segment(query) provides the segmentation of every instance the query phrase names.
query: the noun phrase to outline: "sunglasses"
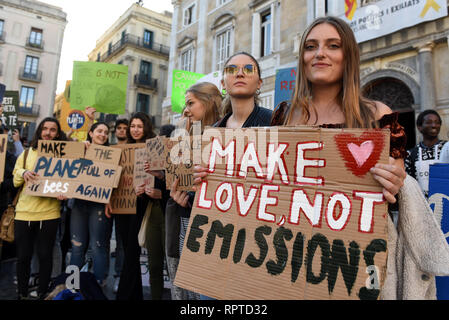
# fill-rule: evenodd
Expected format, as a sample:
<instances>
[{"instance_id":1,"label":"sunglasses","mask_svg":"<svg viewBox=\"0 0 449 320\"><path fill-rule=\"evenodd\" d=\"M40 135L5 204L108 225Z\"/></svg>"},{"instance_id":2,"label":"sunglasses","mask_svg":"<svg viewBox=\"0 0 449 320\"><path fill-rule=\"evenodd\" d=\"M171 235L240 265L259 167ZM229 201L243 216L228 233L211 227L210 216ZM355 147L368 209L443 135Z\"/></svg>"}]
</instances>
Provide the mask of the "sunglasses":
<instances>
[{"instance_id":1,"label":"sunglasses","mask_svg":"<svg viewBox=\"0 0 449 320\"><path fill-rule=\"evenodd\" d=\"M224 73L228 75L237 75L240 69L242 69L242 73L246 75L252 75L256 73L256 69L254 65L250 64L247 64L242 67L241 68L235 65L229 65L224 68Z\"/></svg>"}]
</instances>

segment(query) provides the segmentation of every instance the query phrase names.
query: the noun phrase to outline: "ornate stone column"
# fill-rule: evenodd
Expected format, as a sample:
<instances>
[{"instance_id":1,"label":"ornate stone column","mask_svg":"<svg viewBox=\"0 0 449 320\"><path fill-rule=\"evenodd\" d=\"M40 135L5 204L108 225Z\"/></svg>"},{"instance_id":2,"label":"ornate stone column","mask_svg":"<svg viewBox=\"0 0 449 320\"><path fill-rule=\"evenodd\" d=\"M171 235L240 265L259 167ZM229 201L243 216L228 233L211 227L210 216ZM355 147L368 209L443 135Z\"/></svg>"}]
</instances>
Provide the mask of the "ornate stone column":
<instances>
[{"instance_id":1,"label":"ornate stone column","mask_svg":"<svg viewBox=\"0 0 449 320\"><path fill-rule=\"evenodd\" d=\"M419 69L421 95L421 111L428 109L436 109L436 104L435 81L433 67L433 62L432 51L435 46L434 42L428 42L424 44L417 47L418 51Z\"/></svg>"}]
</instances>

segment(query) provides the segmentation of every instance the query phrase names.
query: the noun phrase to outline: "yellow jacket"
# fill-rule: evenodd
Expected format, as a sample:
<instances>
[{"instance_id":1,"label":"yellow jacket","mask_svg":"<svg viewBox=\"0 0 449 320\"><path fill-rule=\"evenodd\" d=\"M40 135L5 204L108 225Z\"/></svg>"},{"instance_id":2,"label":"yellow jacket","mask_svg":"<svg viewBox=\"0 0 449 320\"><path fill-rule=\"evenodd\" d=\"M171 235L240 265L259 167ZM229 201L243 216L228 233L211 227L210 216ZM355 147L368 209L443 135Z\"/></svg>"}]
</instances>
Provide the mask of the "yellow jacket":
<instances>
[{"instance_id":1,"label":"yellow jacket","mask_svg":"<svg viewBox=\"0 0 449 320\"><path fill-rule=\"evenodd\" d=\"M60 201L55 198L33 196L24 194L22 189L16 208L16 215L14 219L24 221L37 221L50 220L60 218ZM25 150L17 159L13 173L14 176L13 181L15 187L19 187L23 185L24 181L23 174L26 170L33 171L37 158L38 154L37 150L30 148L28 154L26 162L26 169L23 168Z\"/></svg>"}]
</instances>

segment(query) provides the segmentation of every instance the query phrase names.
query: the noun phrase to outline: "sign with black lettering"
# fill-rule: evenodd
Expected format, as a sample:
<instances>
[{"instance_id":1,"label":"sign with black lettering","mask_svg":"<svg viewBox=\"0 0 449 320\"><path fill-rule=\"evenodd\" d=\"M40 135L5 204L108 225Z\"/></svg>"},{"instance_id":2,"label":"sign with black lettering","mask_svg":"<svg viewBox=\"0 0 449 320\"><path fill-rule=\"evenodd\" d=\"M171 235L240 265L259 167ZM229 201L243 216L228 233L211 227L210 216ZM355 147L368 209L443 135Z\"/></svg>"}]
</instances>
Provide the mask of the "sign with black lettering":
<instances>
[{"instance_id":1,"label":"sign with black lettering","mask_svg":"<svg viewBox=\"0 0 449 320\"><path fill-rule=\"evenodd\" d=\"M377 299L386 275L387 249L387 204L383 196L381 185L374 179L369 171L376 163L389 163L389 130L335 129L324 129L309 127L275 127L271 128L226 129L222 128L206 129L203 134L201 158L210 175L197 189L180 262L174 285L214 298L234 300L245 299Z\"/></svg>"},{"instance_id":2,"label":"sign with black lettering","mask_svg":"<svg viewBox=\"0 0 449 320\"><path fill-rule=\"evenodd\" d=\"M112 213L117 214L136 214L137 198L135 191L134 182L135 150L145 148L145 143L136 143L134 144L128 144L114 145L113 147L122 150L119 164L123 168L118 187L113 192L111 200Z\"/></svg>"},{"instance_id":3,"label":"sign with black lettering","mask_svg":"<svg viewBox=\"0 0 449 320\"><path fill-rule=\"evenodd\" d=\"M201 154L201 121L196 121L192 123L192 135L187 124L184 128L183 124L186 124L186 119L181 119L183 125L178 125L175 131L174 137L164 139L165 167L166 175L166 188L171 190L171 186L175 179L179 179L177 190L186 191L191 191L194 184L193 172L195 164L200 164L201 159L197 156Z\"/></svg>"},{"instance_id":4,"label":"sign with black lettering","mask_svg":"<svg viewBox=\"0 0 449 320\"><path fill-rule=\"evenodd\" d=\"M1 122L8 127L11 132L18 127L19 123L18 122L19 95L19 91L5 91L2 100L3 109L3 113L0 117Z\"/></svg>"},{"instance_id":5,"label":"sign with black lettering","mask_svg":"<svg viewBox=\"0 0 449 320\"><path fill-rule=\"evenodd\" d=\"M86 153L84 143L80 142L58 141L46 141L40 140L38 144L38 158L37 158L34 171L38 174L38 182L27 184L25 190L26 194L37 196L52 197L57 197L60 195L64 195L69 198L74 198L87 200L102 203L108 203L111 197L113 188L117 188L122 168L118 165L121 150L114 148L91 144Z\"/></svg>"}]
</instances>

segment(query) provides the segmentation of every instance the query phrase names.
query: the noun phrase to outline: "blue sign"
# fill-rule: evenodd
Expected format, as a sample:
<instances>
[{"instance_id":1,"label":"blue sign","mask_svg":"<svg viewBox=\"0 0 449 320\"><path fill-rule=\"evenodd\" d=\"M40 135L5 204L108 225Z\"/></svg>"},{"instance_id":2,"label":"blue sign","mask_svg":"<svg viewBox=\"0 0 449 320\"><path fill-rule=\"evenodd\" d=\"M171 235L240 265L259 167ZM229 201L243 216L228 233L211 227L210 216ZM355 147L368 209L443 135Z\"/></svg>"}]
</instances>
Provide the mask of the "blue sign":
<instances>
[{"instance_id":1,"label":"blue sign","mask_svg":"<svg viewBox=\"0 0 449 320\"><path fill-rule=\"evenodd\" d=\"M279 69L276 71L275 88L274 106L277 107L280 102L285 101L291 101L293 96L296 78L296 67L292 68Z\"/></svg>"},{"instance_id":2,"label":"blue sign","mask_svg":"<svg viewBox=\"0 0 449 320\"><path fill-rule=\"evenodd\" d=\"M83 113L81 111L77 110L72 110L67 117L67 120L68 126L74 130L80 129L84 125L85 121L85 117Z\"/></svg>"},{"instance_id":3,"label":"blue sign","mask_svg":"<svg viewBox=\"0 0 449 320\"><path fill-rule=\"evenodd\" d=\"M440 222L443 233L449 244L449 163L439 163L430 165L429 174L429 203L434 212L438 222ZM438 300L449 300L449 276L444 277L436 277L437 297Z\"/></svg>"},{"instance_id":4,"label":"blue sign","mask_svg":"<svg viewBox=\"0 0 449 320\"><path fill-rule=\"evenodd\" d=\"M3 100L4 94L5 94L6 86L2 84L0 84L0 104Z\"/></svg>"}]
</instances>

